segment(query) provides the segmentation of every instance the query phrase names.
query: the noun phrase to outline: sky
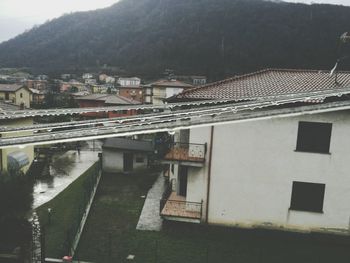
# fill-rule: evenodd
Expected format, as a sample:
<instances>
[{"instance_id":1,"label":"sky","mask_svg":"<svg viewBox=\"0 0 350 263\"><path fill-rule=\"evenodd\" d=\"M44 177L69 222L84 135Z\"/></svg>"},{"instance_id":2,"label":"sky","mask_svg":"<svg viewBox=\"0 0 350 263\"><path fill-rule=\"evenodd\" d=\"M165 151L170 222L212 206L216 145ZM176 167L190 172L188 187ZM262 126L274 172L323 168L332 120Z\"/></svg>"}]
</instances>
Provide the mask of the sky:
<instances>
[{"instance_id":1,"label":"sky","mask_svg":"<svg viewBox=\"0 0 350 263\"><path fill-rule=\"evenodd\" d=\"M55 18L67 13L78 11L84 11L107 7L117 2L119 0L0 0L0 43L13 37L31 28L35 25L39 25L50 19ZM289 2L316 3L322 3L346 5L350 6L350 0L285 0Z\"/></svg>"},{"instance_id":2,"label":"sky","mask_svg":"<svg viewBox=\"0 0 350 263\"><path fill-rule=\"evenodd\" d=\"M78 11L87 11L107 7L117 2L119 0L0 0L0 42L7 40L31 28L35 25L41 24L50 19L55 18L67 13Z\"/></svg>"}]
</instances>

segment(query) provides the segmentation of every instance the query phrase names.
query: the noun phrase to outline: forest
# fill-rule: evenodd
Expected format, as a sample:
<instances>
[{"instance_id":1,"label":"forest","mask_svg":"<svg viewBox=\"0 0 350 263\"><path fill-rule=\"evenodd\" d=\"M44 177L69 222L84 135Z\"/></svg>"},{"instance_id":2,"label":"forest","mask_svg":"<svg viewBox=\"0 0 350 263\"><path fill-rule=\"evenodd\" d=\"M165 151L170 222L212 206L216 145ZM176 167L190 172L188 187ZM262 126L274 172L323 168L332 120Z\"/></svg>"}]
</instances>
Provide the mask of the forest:
<instances>
[{"instance_id":1,"label":"forest","mask_svg":"<svg viewBox=\"0 0 350 263\"><path fill-rule=\"evenodd\" d=\"M331 69L340 53L347 52L339 49L339 36L350 29L350 7L319 4L308 5L287 3L279 1L245 0L122 0L111 7L94 11L82 12L65 15L34 28L0 45L0 67L28 67L41 73L65 73L92 69L111 68L120 73L144 75L155 75L172 68L178 74L197 74L206 75L212 80L236 74L258 70L264 68L288 68ZM343 70L350 69L349 61L344 60L339 68Z\"/></svg>"}]
</instances>

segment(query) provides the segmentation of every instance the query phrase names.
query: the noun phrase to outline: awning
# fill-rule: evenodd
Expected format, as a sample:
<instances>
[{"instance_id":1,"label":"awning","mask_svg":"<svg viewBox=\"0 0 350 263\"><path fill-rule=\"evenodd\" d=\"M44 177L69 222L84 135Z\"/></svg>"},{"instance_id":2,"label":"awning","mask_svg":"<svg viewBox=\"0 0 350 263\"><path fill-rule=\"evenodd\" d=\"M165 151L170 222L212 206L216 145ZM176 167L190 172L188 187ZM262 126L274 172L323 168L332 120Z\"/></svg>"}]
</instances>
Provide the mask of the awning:
<instances>
[{"instance_id":1,"label":"awning","mask_svg":"<svg viewBox=\"0 0 350 263\"><path fill-rule=\"evenodd\" d=\"M21 151L15 151L17 152L12 152L8 154L7 158L8 162L8 168L12 168L19 169L29 164L29 159L26 153Z\"/></svg>"}]
</instances>

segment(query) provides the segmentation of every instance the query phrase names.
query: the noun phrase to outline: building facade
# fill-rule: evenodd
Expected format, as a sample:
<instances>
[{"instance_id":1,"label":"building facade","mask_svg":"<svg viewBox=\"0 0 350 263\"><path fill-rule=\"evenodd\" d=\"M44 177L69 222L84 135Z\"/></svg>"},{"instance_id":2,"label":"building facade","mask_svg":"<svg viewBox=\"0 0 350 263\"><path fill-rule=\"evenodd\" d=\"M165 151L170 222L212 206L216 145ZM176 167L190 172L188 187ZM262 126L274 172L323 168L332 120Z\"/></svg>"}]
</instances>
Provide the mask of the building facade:
<instances>
[{"instance_id":1,"label":"building facade","mask_svg":"<svg viewBox=\"0 0 350 263\"><path fill-rule=\"evenodd\" d=\"M15 105L24 107L29 109L30 105L31 97L31 93L29 89L22 85L16 84L0 84L0 100L9 102L14 104Z\"/></svg>"},{"instance_id":2,"label":"building facade","mask_svg":"<svg viewBox=\"0 0 350 263\"><path fill-rule=\"evenodd\" d=\"M350 151L346 135L350 129L350 109L340 107L335 101L342 101L347 99L336 94L332 83L325 81L329 76L314 72L305 72L267 71L221 82L224 86L218 83L203 90L190 91L186 94L180 94L181 99L192 97L198 98L199 92L203 98L222 96L218 91L230 86L229 98L234 99L248 93L247 83L255 83L256 87L247 95L253 99L256 93L269 92L276 94L274 98L264 97L274 105L264 108L248 108L249 112L232 122L210 127L194 128L176 135L174 140L178 141L165 156L163 162L169 164L169 188L165 199L161 204L161 215L166 219L171 220L253 228L258 227L310 232L311 231L350 234L350 187L348 173L350 167L347 161ZM274 101L277 96L293 97L302 95L300 102L277 105ZM317 89L323 94L318 100L310 100L312 93L306 89ZM348 87L350 80L350 73L344 73L342 87ZM294 80L293 93L285 90ZM319 109L325 105L333 105L323 112ZM267 86L278 81L279 85L273 87ZM244 89L246 93L237 92ZM297 83L295 75L299 75ZM270 83L271 78L276 80Z\"/></svg>"}]
</instances>

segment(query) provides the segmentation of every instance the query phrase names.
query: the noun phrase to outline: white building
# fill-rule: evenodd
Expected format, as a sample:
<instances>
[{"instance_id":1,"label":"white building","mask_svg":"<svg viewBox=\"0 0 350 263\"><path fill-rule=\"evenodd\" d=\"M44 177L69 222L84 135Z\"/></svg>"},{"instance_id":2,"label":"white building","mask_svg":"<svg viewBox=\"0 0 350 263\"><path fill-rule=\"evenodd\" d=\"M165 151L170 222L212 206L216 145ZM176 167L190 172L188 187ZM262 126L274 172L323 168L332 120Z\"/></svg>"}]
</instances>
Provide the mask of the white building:
<instances>
[{"instance_id":1,"label":"white building","mask_svg":"<svg viewBox=\"0 0 350 263\"><path fill-rule=\"evenodd\" d=\"M136 77L131 77L133 78L119 78L118 80L118 84L123 87L136 87L140 86L141 82L141 79Z\"/></svg>"},{"instance_id":2,"label":"white building","mask_svg":"<svg viewBox=\"0 0 350 263\"><path fill-rule=\"evenodd\" d=\"M193 88L193 86L184 82L179 81L174 79L170 80L160 80L150 84L144 87L145 91L144 92L144 99L145 103L147 103L157 105L162 105L166 99L167 99L176 95L177 95L183 91L186 90Z\"/></svg>"},{"instance_id":3,"label":"white building","mask_svg":"<svg viewBox=\"0 0 350 263\"><path fill-rule=\"evenodd\" d=\"M86 80L87 79L92 79L94 77L92 73L85 73L82 75L82 79Z\"/></svg>"},{"instance_id":4,"label":"white building","mask_svg":"<svg viewBox=\"0 0 350 263\"><path fill-rule=\"evenodd\" d=\"M121 172L131 172L143 170L149 168L149 156L154 152L154 148L152 142L148 141L144 141L128 139L124 138L108 138L103 145L102 166L104 172L114 173Z\"/></svg>"},{"instance_id":5,"label":"white building","mask_svg":"<svg viewBox=\"0 0 350 263\"><path fill-rule=\"evenodd\" d=\"M184 101L203 99L225 99L237 101L237 105L246 105L247 111L238 112L236 120L211 127L204 127L181 131L177 139L185 144L175 144L162 161L169 164L169 177L170 187L166 195L166 199L161 201L161 214L165 219L251 228L260 227L290 230L344 233L350 234L350 181L349 172L350 141L347 137L350 131L350 102L346 97L350 92L350 73L338 73L338 84L328 72L309 71L267 70L230 79L185 92L177 96L177 100ZM254 102L270 104L262 109L250 105ZM276 100L285 100L280 105L276 105ZM296 103L290 103L291 98Z\"/></svg>"},{"instance_id":6,"label":"white building","mask_svg":"<svg viewBox=\"0 0 350 263\"><path fill-rule=\"evenodd\" d=\"M108 76L107 76L105 80L105 83L112 84L114 84L116 80L114 77Z\"/></svg>"}]
</instances>

